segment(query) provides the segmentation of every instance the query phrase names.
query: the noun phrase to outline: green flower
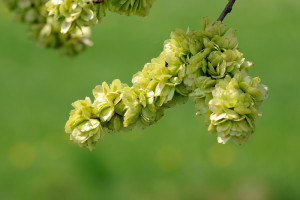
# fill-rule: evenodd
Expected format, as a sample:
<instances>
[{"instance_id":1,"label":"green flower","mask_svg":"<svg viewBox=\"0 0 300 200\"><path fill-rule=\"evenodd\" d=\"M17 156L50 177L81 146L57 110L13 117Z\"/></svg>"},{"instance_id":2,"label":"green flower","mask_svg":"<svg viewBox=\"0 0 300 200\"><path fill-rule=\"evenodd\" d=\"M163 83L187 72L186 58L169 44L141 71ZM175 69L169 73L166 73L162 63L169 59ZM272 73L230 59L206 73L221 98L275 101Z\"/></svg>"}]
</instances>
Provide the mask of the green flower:
<instances>
[{"instance_id":1,"label":"green flower","mask_svg":"<svg viewBox=\"0 0 300 200\"><path fill-rule=\"evenodd\" d=\"M63 34L52 25L53 20L52 18L48 18L49 23L48 23L41 28L40 26L32 26L31 33L31 37L36 38L38 42L39 45L43 47L48 47L55 48L59 49L60 53L64 55L72 57L85 50L87 46L91 46L92 44L93 43L89 40L90 34L90 28L84 26L81 30L77 29L74 33Z\"/></svg>"},{"instance_id":2,"label":"green flower","mask_svg":"<svg viewBox=\"0 0 300 200\"><path fill-rule=\"evenodd\" d=\"M29 37L37 40L37 44L42 47L49 48L54 48L58 49L62 55L70 56L74 56L81 52L85 50L87 46L93 45L89 39L90 35L90 27L81 27L81 29L75 28L71 33L63 34L60 31L60 23L62 22L56 20L53 16L49 17L45 8L45 4L48 0L24 0L20 1L14 0L5 0L5 2L13 13L15 20L21 22L29 24ZM62 3L62 1L53 1L55 4Z\"/></svg>"},{"instance_id":3,"label":"green flower","mask_svg":"<svg viewBox=\"0 0 300 200\"><path fill-rule=\"evenodd\" d=\"M259 84L258 78L251 78L248 76L246 71L242 71L233 78L226 76L225 79L219 81L215 89L212 93L213 98L209 102L209 108L211 113L210 118L211 123L209 127L209 132L218 132L218 141L221 143L225 143L231 138L233 138L234 142L238 144L242 144L250 138L255 129L254 120L262 114L258 110L259 102L267 98L267 88ZM246 81L248 81L249 87L245 90Z\"/></svg>"},{"instance_id":4,"label":"green flower","mask_svg":"<svg viewBox=\"0 0 300 200\"><path fill-rule=\"evenodd\" d=\"M223 50L223 52L219 51L214 51L208 55L207 60L207 66L202 68L202 71L212 77L218 79L225 77L228 74L234 74L236 71L240 70L241 66L244 62L243 54L241 53L237 50Z\"/></svg>"},{"instance_id":5,"label":"green flower","mask_svg":"<svg viewBox=\"0 0 300 200\"><path fill-rule=\"evenodd\" d=\"M31 24L44 21L44 13L42 9L43 5L47 2L47 0L43 0L39 1L35 0L3 0L4 2L12 12L13 16L16 21Z\"/></svg>"},{"instance_id":6,"label":"green flower","mask_svg":"<svg viewBox=\"0 0 300 200\"><path fill-rule=\"evenodd\" d=\"M92 116L92 109L93 109L91 100L88 97L84 100L79 100L73 103L72 105L75 109L70 112L70 116L68 121L66 124L65 129L66 133L72 133L72 132L76 127L78 125L84 121L88 121Z\"/></svg>"},{"instance_id":7,"label":"green flower","mask_svg":"<svg viewBox=\"0 0 300 200\"><path fill-rule=\"evenodd\" d=\"M53 16L56 21L60 23L57 24L60 30L63 34L72 32L73 30L80 29L83 27L93 26L98 23L98 21L102 19L103 16L105 16L106 4L106 0L100 3L94 4L93 2L87 3L86 0L51 0L45 5L48 12L49 12L49 16Z\"/></svg>"},{"instance_id":8,"label":"green flower","mask_svg":"<svg viewBox=\"0 0 300 200\"><path fill-rule=\"evenodd\" d=\"M142 107L143 106L139 100L139 95L132 89L128 87L123 90L123 92L122 103L125 105L124 110L125 110L124 117L124 123L123 121L124 127L128 127L136 122L139 118Z\"/></svg>"},{"instance_id":9,"label":"green flower","mask_svg":"<svg viewBox=\"0 0 300 200\"><path fill-rule=\"evenodd\" d=\"M210 25L207 17L203 19L203 31L189 31L175 30L171 35L171 39L165 41L162 53L145 65L142 70L134 75L132 79L132 87L122 84L120 80L114 80L110 86L106 82L92 90L95 97L94 104L87 100L76 103L75 110L71 112L71 117L67 124L66 131L71 132L78 143L86 145L91 137L91 145L99 136L98 131L113 132L124 130L130 130L135 126L143 129L157 122L164 114L164 110L187 101L188 97L193 97L197 110L196 115L205 115L205 122L210 132L218 134L218 142L224 144L231 138L236 144L241 144L250 139L255 129L255 121L261 114L258 109L260 105L267 97L267 86L261 85L259 77L251 78L248 74L248 70L253 64L245 59L242 53L238 51L235 30L226 28L220 21ZM136 1L125 1L120 2L128 7ZM90 121L93 120L93 126Z\"/></svg>"},{"instance_id":10,"label":"green flower","mask_svg":"<svg viewBox=\"0 0 300 200\"><path fill-rule=\"evenodd\" d=\"M37 44L42 47L59 49L60 53L67 56L74 56L83 51L92 44L85 33L87 29L101 21L106 14L106 11L109 7L111 11L114 11L124 15L132 15L147 16L154 0L127 0L100 0L96 1L90 0L3 0L9 9L13 14L15 21L29 24L29 36L37 40Z\"/></svg>"},{"instance_id":11,"label":"green flower","mask_svg":"<svg viewBox=\"0 0 300 200\"><path fill-rule=\"evenodd\" d=\"M96 116L100 118L101 122L107 122L111 120L115 113L115 106L119 104L121 101L123 96L122 95L122 89L128 85L126 85L121 83L120 80L117 79L113 81L113 82L110 86L105 82L102 83L102 85L96 86L93 92L95 99L94 103L93 104L94 109L93 111L96 115Z\"/></svg>"},{"instance_id":12,"label":"green flower","mask_svg":"<svg viewBox=\"0 0 300 200\"><path fill-rule=\"evenodd\" d=\"M72 132L69 139L76 143L81 147L89 148L91 151L95 149L95 145L103 136L103 134L100 122L96 119L91 119L89 120L84 122L78 125Z\"/></svg>"},{"instance_id":13,"label":"green flower","mask_svg":"<svg viewBox=\"0 0 300 200\"><path fill-rule=\"evenodd\" d=\"M102 126L101 125L99 119L96 118L95 113L93 113L93 106L91 101L88 97L84 100L80 100L73 103L72 105L75 109L70 112L70 116L68 121L66 124L65 129L66 133L70 133L70 140L71 140L76 143L81 147L85 147L91 149L89 150L93 150L95 147L96 142L100 140L103 136Z\"/></svg>"}]
</instances>

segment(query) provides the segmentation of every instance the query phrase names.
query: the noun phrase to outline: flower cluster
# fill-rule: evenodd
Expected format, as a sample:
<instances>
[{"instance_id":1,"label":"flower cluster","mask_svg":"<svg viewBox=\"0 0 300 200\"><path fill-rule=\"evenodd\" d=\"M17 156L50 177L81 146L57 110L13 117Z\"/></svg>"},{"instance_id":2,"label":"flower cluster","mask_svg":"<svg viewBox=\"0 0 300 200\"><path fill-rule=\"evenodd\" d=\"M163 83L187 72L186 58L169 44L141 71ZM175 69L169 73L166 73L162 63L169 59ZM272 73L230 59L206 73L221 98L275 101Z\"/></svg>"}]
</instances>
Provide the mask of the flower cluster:
<instances>
[{"instance_id":1,"label":"flower cluster","mask_svg":"<svg viewBox=\"0 0 300 200\"><path fill-rule=\"evenodd\" d=\"M89 27L93 26L103 19L106 14L107 9L108 10L122 15L131 16L129 15L147 16L155 0L49 0L46 4L46 9L51 17L55 18L55 26L62 31L60 33L68 33L73 31L77 29L82 29L82 27Z\"/></svg>"},{"instance_id":2,"label":"flower cluster","mask_svg":"<svg viewBox=\"0 0 300 200\"><path fill-rule=\"evenodd\" d=\"M92 3L86 3L86 0L49 0L45 6L50 16L54 18L54 25L58 29L60 29L62 34L68 33L81 28L82 27L88 27L93 26L98 23L98 18L100 21L105 14L106 6L106 1L96 4Z\"/></svg>"},{"instance_id":3,"label":"flower cluster","mask_svg":"<svg viewBox=\"0 0 300 200\"><path fill-rule=\"evenodd\" d=\"M15 20L19 22L31 23L43 21L44 19L43 15L45 14L42 10L43 5L48 1L46 0L3 0L3 1L8 7L12 12ZM42 13L38 12L41 11Z\"/></svg>"},{"instance_id":4,"label":"flower cluster","mask_svg":"<svg viewBox=\"0 0 300 200\"><path fill-rule=\"evenodd\" d=\"M116 132L136 126L143 129L159 120L163 115L165 109L187 101L188 97L193 97L198 115L204 115L209 132L218 134L218 142L224 144L231 138L236 144L242 144L250 138L255 129L254 120L262 114L258 110L259 105L267 98L267 86L261 85L259 77L251 78L248 74L248 70L253 64L245 59L238 49L238 44L234 30L228 28L220 22L210 24L208 18L203 18L203 31L188 31L176 30L171 34L171 38L165 42L163 52L144 66L143 70L135 74L132 79L132 87L115 80L110 86L105 82L95 88L93 92L95 99L92 104L88 97L84 105L78 101L73 104L75 110L71 111L69 120L66 125L66 132L70 134L70 139L93 150L95 143L101 138L95 135L95 131L102 130L101 134Z\"/></svg>"},{"instance_id":5,"label":"flower cluster","mask_svg":"<svg viewBox=\"0 0 300 200\"><path fill-rule=\"evenodd\" d=\"M258 110L258 106L267 96L267 87L259 84L260 81L258 77L254 78L249 77L244 69L243 70L232 77L228 75L222 80L219 81L212 93L213 98L209 102L209 109L210 119L209 132L218 132L218 141L221 143L226 143L231 138L238 144L242 144L250 138L255 129L254 120L261 115Z\"/></svg>"},{"instance_id":6,"label":"flower cluster","mask_svg":"<svg viewBox=\"0 0 300 200\"><path fill-rule=\"evenodd\" d=\"M72 133L71 137L70 139L77 143L82 147L87 147L91 150L95 148L95 143L100 139L103 134L103 132L99 120L95 119L93 119L93 109L91 101L89 98L87 98L84 100L77 101L72 104L74 106L75 110L73 110L70 114L71 116L67 124L65 129L67 133Z\"/></svg>"},{"instance_id":7,"label":"flower cluster","mask_svg":"<svg viewBox=\"0 0 300 200\"><path fill-rule=\"evenodd\" d=\"M79 29L72 32L73 33L62 34L56 24L57 24L56 20L52 17L49 17L47 11L45 7L47 0L4 0L7 5L12 12L15 20L19 22L26 23L29 25L29 37L34 38L39 46L46 48L54 48L59 50L62 55L70 56L74 56L86 49L86 47L92 45L92 43L89 39L90 35L90 27L85 27L80 30Z\"/></svg>"},{"instance_id":8,"label":"flower cluster","mask_svg":"<svg viewBox=\"0 0 300 200\"><path fill-rule=\"evenodd\" d=\"M122 15L130 15L147 16L154 1L155 0L133 0L129 1L119 0L3 0L7 5L9 9L13 14L14 18L16 21L29 24L29 36L37 40L38 45L43 47L59 49L62 55L70 56L74 56L85 50L87 46L91 46L92 42L89 40L90 36L90 27L100 22L105 15L107 10L118 13Z\"/></svg>"}]
</instances>

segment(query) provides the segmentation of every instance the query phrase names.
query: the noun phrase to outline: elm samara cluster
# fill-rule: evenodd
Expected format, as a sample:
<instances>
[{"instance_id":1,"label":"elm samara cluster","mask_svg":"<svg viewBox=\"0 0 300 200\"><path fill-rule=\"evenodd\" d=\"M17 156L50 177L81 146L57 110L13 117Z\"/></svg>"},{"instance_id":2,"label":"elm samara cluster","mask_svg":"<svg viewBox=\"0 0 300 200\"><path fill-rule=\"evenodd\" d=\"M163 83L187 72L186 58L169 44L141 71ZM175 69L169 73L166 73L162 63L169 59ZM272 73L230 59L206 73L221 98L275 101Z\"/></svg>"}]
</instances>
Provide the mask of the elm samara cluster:
<instances>
[{"instance_id":1,"label":"elm samara cluster","mask_svg":"<svg viewBox=\"0 0 300 200\"><path fill-rule=\"evenodd\" d=\"M29 36L37 41L37 45L47 48L54 48L59 50L62 55L71 56L75 56L80 53L93 44L90 40L91 31L90 28L100 22L106 15L107 11L115 12L121 15L129 16L133 15L142 16L147 16L155 0L3 0L3 1L11 12L15 21L28 24L29 26Z\"/></svg>"},{"instance_id":2,"label":"elm samara cluster","mask_svg":"<svg viewBox=\"0 0 300 200\"><path fill-rule=\"evenodd\" d=\"M93 150L96 144L105 134L131 129L136 126L143 129L156 122L164 115L164 110L186 102L188 98L192 97L196 106L196 114L205 116L205 123L208 127L208 131L217 134L218 142L225 144L230 138L237 144L242 144L249 140L255 129L255 121L261 114L258 108L267 97L268 90L266 86L261 84L258 77L253 78L249 76L248 70L253 64L245 59L243 55L238 49L238 43L234 29L228 28L220 21L210 24L207 16L202 23L202 31L191 31L185 32L178 29L171 33L171 39L165 41L163 52L144 66L144 68L133 76L131 87L117 79L110 84L104 82L93 90L94 102L89 98L77 101L72 104L75 109L70 112L70 117L65 127L65 131L70 135L70 139L81 146Z\"/></svg>"}]
</instances>

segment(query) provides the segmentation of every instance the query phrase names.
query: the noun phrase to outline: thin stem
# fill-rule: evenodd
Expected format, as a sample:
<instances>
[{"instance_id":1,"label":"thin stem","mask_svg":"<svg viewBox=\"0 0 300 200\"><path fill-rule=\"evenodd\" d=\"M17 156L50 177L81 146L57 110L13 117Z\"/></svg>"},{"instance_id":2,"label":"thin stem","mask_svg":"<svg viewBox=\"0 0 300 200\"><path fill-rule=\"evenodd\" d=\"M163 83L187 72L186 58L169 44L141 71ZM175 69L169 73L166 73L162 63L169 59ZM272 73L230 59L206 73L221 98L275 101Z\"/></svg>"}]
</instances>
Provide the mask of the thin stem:
<instances>
[{"instance_id":1,"label":"thin stem","mask_svg":"<svg viewBox=\"0 0 300 200\"><path fill-rule=\"evenodd\" d=\"M217 21L221 21L222 22L226 16L226 15L232 11L232 8L236 0L229 0L229 1L225 8L217 20Z\"/></svg>"}]
</instances>

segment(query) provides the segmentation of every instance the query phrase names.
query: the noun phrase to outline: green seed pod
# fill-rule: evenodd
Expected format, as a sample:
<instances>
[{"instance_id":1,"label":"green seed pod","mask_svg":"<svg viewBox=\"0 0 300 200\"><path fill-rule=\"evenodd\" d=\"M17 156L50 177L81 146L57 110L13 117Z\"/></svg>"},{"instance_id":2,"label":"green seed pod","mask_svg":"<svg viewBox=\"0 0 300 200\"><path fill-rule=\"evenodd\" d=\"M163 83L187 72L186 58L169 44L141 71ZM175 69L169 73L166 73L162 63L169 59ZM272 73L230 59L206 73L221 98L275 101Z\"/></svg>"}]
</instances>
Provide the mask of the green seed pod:
<instances>
[{"instance_id":1,"label":"green seed pod","mask_svg":"<svg viewBox=\"0 0 300 200\"><path fill-rule=\"evenodd\" d=\"M100 122L108 122L113 117L115 113L115 109L114 109L117 104L119 104L122 98L122 89L128 85L126 85L121 83L120 80L117 79L113 81L113 82L109 87L106 82L103 82L102 85L96 86L93 92L95 99L94 103L93 104L93 111L98 118L102 121Z\"/></svg>"},{"instance_id":2,"label":"green seed pod","mask_svg":"<svg viewBox=\"0 0 300 200\"><path fill-rule=\"evenodd\" d=\"M218 132L218 141L221 143L225 143L232 137L236 143L241 144L248 140L251 136L255 129L254 125L254 121L260 114L258 111L258 100L267 98L267 88L262 87L257 82L256 87L251 87L249 86L247 90L252 89L262 91L258 94L257 92L250 92L246 91L244 92L241 86L242 81L246 79L251 79L251 83L255 82L257 78L251 78L247 76L246 71L242 71L233 78L226 76L225 79L219 81L216 85L216 89L212 92L213 98L209 103L209 108L211 112L210 118L211 122L210 127L211 132Z\"/></svg>"},{"instance_id":3,"label":"green seed pod","mask_svg":"<svg viewBox=\"0 0 300 200\"><path fill-rule=\"evenodd\" d=\"M87 27L82 27L81 30L75 28L71 33L65 34L61 34L59 26L60 22L49 16L45 8L45 4L48 0L24 0L20 1L12 0L5 0L5 2L13 14L16 21L29 24L29 37L37 40L37 44L42 47L49 48L55 48L59 49L60 53L67 56L74 56L81 52L85 50L87 46L91 46L92 44L88 38L90 37L90 29Z\"/></svg>"},{"instance_id":4,"label":"green seed pod","mask_svg":"<svg viewBox=\"0 0 300 200\"><path fill-rule=\"evenodd\" d=\"M101 21L106 14L108 7L112 10L121 14L132 15L146 16L149 12L154 0L123 1L121 0L54 0L3 0L9 9L13 14L15 21L25 23L29 25L29 36L37 41L38 45L45 48L55 48L59 50L62 55L71 56L75 56L85 50L87 47L92 45L92 43L89 39L90 35L90 27Z\"/></svg>"},{"instance_id":5,"label":"green seed pod","mask_svg":"<svg viewBox=\"0 0 300 200\"><path fill-rule=\"evenodd\" d=\"M70 116L68 121L66 124L65 129L66 133L72 133L72 132L76 127L78 125L84 121L86 121L92 118L92 103L90 99L90 98L87 97L85 100L79 100L73 103L72 105L75 109L70 112Z\"/></svg>"},{"instance_id":6,"label":"green seed pod","mask_svg":"<svg viewBox=\"0 0 300 200\"><path fill-rule=\"evenodd\" d=\"M59 22L55 28L59 29L61 33L65 34L67 33L71 33L75 30L84 27L93 26L99 22L97 21L101 21L102 17L105 16L106 5L106 1L102 1L101 3L94 4L91 0L88 4L86 0L51 0L46 3L45 7L49 13L49 16L53 16L54 19Z\"/></svg>"},{"instance_id":7,"label":"green seed pod","mask_svg":"<svg viewBox=\"0 0 300 200\"><path fill-rule=\"evenodd\" d=\"M76 144L77 142L80 147L85 147L91 149L89 150L94 150L96 142L98 142L101 138L103 133L102 132L101 126L99 121L96 119L91 119L89 120L84 122L77 126L72 132L70 136L70 140L74 141Z\"/></svg>"}]
</instances>

